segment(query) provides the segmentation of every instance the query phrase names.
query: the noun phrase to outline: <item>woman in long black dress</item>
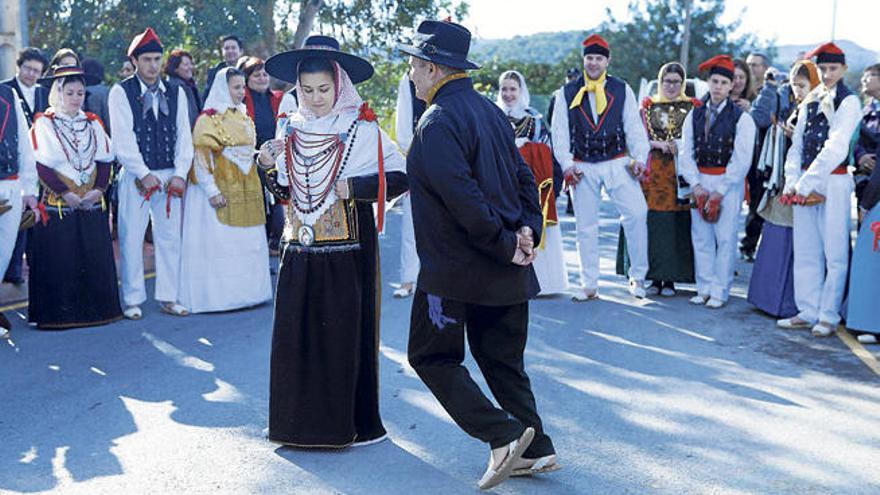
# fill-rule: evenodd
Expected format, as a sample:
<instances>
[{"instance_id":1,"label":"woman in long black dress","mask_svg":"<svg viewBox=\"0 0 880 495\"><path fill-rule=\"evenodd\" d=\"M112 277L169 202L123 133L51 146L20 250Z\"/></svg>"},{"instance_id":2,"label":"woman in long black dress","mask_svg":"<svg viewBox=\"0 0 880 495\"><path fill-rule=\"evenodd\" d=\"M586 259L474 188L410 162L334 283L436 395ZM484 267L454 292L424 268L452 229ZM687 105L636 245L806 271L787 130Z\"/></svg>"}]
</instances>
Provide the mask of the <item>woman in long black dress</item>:
<instances>
[{"instance_id":1,"label":"woman in long black dress","mask_svg":"<svg viewBox=\"0 0 880 495\"><path fill-rule=\"evenodd\" d=\"M405 161L397 148L378 126L373 112L364 104L353 85L371 77L374 68L365 60L340 52L338 42L330 37L312 36L304 49L277 54L266 62L266 70L274 77L296 83L300 104L299 112L280 122L276 138L263 145L260 156L261 166L276 169L268 177L276 195L288 201L276 298L271 357L269 439L273 442L300 447L339 448L376 442L387 437L379 415L378 398L379 288L377 226L381 231L385 200L406 191ZM373 202L378 202L378 219L374 219Z\"/></svg>"},{"instance_id":2,"label":"woman in long black dress","mask_svg":"<svg viewBox=\"0 0 880 495\"><path fill-rule=\"evenodd\" d=\"M52 74L40 82L51 87L49 99L50 108L34 121L32 136L38 173L42 187L42 203L45 207L45 215L34 227L29 238L29 321L39 328L54 329L101 325L120 319L122 315L118 296L117 281L106 206L102 198L109 182L110 164L114 157L110 141L98 116L81 110L85 94L85 86L94 83L78 66L55 67Z\"/></svg>"}]
</instances>

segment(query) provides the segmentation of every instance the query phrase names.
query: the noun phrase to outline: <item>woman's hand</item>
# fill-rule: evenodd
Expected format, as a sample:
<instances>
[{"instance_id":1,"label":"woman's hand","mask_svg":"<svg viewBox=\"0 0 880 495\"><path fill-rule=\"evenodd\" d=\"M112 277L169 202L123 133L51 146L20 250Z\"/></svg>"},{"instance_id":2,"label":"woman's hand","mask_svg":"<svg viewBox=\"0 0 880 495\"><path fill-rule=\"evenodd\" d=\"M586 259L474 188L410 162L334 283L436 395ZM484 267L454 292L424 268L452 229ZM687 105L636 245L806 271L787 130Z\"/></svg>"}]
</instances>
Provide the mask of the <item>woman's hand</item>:
<instances>
[{"instance_id":1,"label":"woman's hand","mask_svg":"<svg viewBox=\"0 0 880 495\"><path fill-rule=\"evenodd\" d=\"M79 209L83 200L75 193L69 191L62 194L62 198L68 206L72 209Z\"/></svg>"},{"instance_id":2,"label":"woman's hand","mask_svg":"<svg viewBox=\"0 0 880 495\"><path fill-rule=\"evenodd\" d=\"M216 209L226 207L227 203L225 198L222 193L211 197L209 200L211 207Z\"/></svg>"},{"instance_id":3,"label":"woman's hand","mask_svg":"<svg viewBox=\"0 0 880 495\"><path fill-rule=\"evenodd\" d=\"M338 180L335 184L334 189L335 193L338 198L343 200L350 199L350 191L347 180Z\"/></svg>"},{"instance_id":4,"label":"woman's hand","mask_svg":"<svg viewBox=\"0 0 880 495\"><path fill-rule=\"evenodd\" d=\"M280 139L274 139L264 142L260 149L260 152L258 156L258 165L265 170L273 168L278 157L284 149L284 140Z\"/></svg>"},{"instance_id":5,"label":"woman's hand","mask_svg":"<svg viewBox=\"0 0 880 495\"><path fill-rule=\"evenodd\" d=\"M103 195L102 191L97 189L93 189L88 192L81 198L80 205L81 209L89 209L101 199Z\"/></svg>"}]
</instances>

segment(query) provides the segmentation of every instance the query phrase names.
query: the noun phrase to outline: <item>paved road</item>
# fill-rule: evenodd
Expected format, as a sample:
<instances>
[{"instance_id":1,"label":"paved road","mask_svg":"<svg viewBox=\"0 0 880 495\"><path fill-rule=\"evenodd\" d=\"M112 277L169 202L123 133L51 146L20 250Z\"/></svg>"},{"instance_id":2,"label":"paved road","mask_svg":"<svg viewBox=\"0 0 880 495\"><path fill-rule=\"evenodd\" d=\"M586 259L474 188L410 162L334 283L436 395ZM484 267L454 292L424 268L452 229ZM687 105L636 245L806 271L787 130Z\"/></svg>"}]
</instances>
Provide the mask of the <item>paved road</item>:
<instances>
[{"instance_id":1,"label":"paved road","mask_svg":"<svg viewBox=\"0 0 880 495\"><path fill-rule=\"evenodd\" d=\"M511 480L494 491L506 494L755 494L880 494L880 379L837 339L815 340L805 332L782 332L744 302L746 276L738 276L731 305L717 312L688 305L689 291L673 299L637 302L627 296L623 279L612 275L617 228L610 211L604 211L602 232L603 266L602 301L576 305L563 296L533 302L527 364L540 407L565 469L542 478ZM299 451L275 446L259 438L267 419L268 359L271 334L271 306L227 314L176 319L147 306L144 320L57 333L32 331L17 321L13 341L0 347L0 493L129 494L201 493L432 494L474 493L488 455L485 446L461 433L405 362L410 300L394 300L386 282L383 289L381 384L382 413L392 441L342 452ZM398 214L392 211L388 236L381 239L384 282L397 279ZM577 282L572 218L562 218L571 281Z\"/></svg>"}]
</instances>

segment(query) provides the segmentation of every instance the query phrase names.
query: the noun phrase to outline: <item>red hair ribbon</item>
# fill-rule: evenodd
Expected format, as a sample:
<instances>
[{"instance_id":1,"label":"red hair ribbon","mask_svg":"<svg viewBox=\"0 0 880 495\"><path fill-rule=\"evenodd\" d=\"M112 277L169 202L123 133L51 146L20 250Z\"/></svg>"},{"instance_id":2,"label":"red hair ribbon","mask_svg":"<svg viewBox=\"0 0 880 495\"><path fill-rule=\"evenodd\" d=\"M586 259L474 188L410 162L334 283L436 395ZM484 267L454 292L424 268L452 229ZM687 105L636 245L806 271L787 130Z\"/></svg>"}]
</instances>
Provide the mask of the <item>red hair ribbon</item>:
<instances>
[{"instance_id":1,"label":"red hair ribbon","mask_svg":"<svg viewBox=\"0 0 880 495\"><path fill-rule=\"evenodd\" d=\"M378 141L377 151L378 155L378 187L377 210L377 231L382 232L384 225L384 220L386 196L386 180L384 170L384 156L382 142L381 128L377 125ZM358 120L369 122L377 122L377 118L374 111L370 108L368 103L364 101L359 110Z\"/></svg>"},{"instance_id":2,"label":"red hair ribbon","mask_svg":"<svg viewBox=\"0 0 880 495\"><path fill-rule=\"evenodd\" d=\"M166 191L166 217L170 219L171 207L171 201L172 197L183 198L184 191L182 188L170 187L170 181Z\"/></svg>"}]
</instances>

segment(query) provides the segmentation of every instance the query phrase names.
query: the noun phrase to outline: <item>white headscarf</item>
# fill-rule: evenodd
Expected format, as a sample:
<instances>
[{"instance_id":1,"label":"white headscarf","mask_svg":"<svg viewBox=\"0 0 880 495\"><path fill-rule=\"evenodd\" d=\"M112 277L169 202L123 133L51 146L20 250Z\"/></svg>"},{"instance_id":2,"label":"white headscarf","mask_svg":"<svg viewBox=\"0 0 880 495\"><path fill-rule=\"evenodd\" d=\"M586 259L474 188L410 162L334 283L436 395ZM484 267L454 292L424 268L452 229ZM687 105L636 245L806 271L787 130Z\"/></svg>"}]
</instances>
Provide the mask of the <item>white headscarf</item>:
<instances>
[{"instance_id":1,"label":"white headscarf","mask_svg":"<svg viewBox=\"0 0 880 495\"><path fill-rule=\"evenodd\" d=\"M50 109L57 115L62 115L63 101L64 98L63 93L63 85L68 79L68 77L60 77L53 80L48 97L48 102ZM84 118L82 107L78 111L78 116L82 116ZM77 79L75 75L73 79ZM86 85L83 83L84 89Z\"/></svg>"},{"instance_id":2,"label":"white headscarf","mask_svg":"<svg viewBox=\"0 0 880 495\"><path fill-rule=\"evenodd\" d=\"M509 70L502 73L499 78L498 91L496 101L497 106L507 115L516 119L520 119L528 115L527 110L530 104L530 94L524 76L519 72L515 70ZM503 81L509 79L518 80L520 88L519 98L510 107L503 101L501 88Z\"/></svg>"},{"instance_id":3,"label":"white headscarf","mask_svg":"<svg viewBox=\"0 0 880 495\"><path fill-rule=\"evenodd\" d=\"M330 60L334 70L335 101L331 111L325 116L336 115L349 112L357 112L363 103L363 101L345 70L341 69L337 62ZM307 121L313 120L318 118L306 105L301 103L298 109L298 113ZM299 77L296 86L297 95L303 99L305 94L301 88Z\"/></svg>"},{"instance_id":4,"label":"white headscarf","mask_svg":"<svg viewBox=\"0 0 880 495\"><path fill-rule=\"evenodd\" d=\"M213 109L219 114L223 114L228 108L234 108L246 114L246 107L243 102L236 105L232 100L230 93L226 75L230 68L226 67L217 72L209 93L204 105L204 109Z\"/></svg>"}]
</instances>

